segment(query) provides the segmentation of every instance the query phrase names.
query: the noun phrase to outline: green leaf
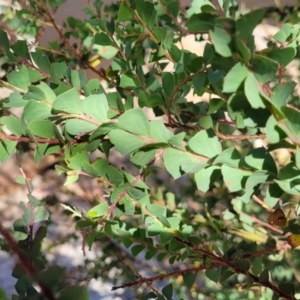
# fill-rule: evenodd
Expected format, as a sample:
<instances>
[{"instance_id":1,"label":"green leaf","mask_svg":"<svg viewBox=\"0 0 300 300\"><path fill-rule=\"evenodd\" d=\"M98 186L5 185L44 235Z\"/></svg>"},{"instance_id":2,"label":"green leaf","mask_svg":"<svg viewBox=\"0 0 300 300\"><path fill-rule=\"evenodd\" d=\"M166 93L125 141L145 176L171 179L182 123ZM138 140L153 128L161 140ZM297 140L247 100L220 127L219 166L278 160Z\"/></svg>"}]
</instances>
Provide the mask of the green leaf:
<instances>
[{"instance_id":1,"label":"green leaf","mask_svg":"<svg viewBox=\"0 0 300 300\"><path fill-rule=\"evenodd\" d=\"M140 86L140 84L139 82L136 78L131 75L122 74L120 77L120 87L125 88L136 88Z\"/></svg>"},{"instance_id":2,"label":"green leaf","mask_svg":"<svg viewBox=\"0 0 300 300\"><path fill-rule=\"evenodd\" d=\"M167 143L170 138L174 136L172 132L167 129L161 120L154 120L150 122L150 136L155 140L158 142Z\"/></svg>"},{"instance_id":3,"label":"green leaf","mask_svg":"<svg viewBox=\"0 0 300 300\"><path fill-rule=\"evenodd\" d=\"M197 273L188 273L183 275L184 283L187 287L188 289L192 289L191 288L195 282L197 275Z\"/></svg>"},{"instance_id":4,"label":"green leaf","mask_svg":"<svg viewBox=\"0 0 300 300\"><path fill-rule=\"evenodd\" d=\"M107 113L109 109L108 103L105 94L100 94L96 95L91 95L87 97L82 101L82 105L83 113L94 118L96 120L100 122L104 122L108 121L107 114Z\"/></svg>"},{"instance_id":5,"label":"green leaf","mask_svg":"<svg viewBox=\"0 0 300 300\"><path fill-rule=\"evenodd\" d=\"M285 138L286 136L286 135L283 130L279 127L275 118L273 115L271 115L268 120L266 126L265 131L266 129L266 137L268 142L274 144L279 142Z\"/></svg>"},{"instance_id":6,"label":"green leaf","mask_svg":"<svg viewBox=\"0 0 300 300\"><path fill-rule=\"evenodd\" d=\"M77 119L68 119L65 125L67 132L71 135L75 136L79 135L83 135L92 131L96 129L97 127L98 126L88 121Z\"/></svg>"},{"instance_id":7,"label":"green leaf","mask_svg":"<svg viewBox=\"0 0 300 300\"><path fill-rule=\"evenodd\" d=\"M244 84L245 94L249 102L253 108L264 108L266 107L260 94L260 87L253 73L249 73L246 79Z\"/></svg>"},{"instance_id":8,"label":"green leaf","mask_svg":"<svg viewBox=\"0 0 300 300\"><path fill-rule=\"evenodd\" d=\"M131 248L131 252L133 256L137 256L139 253L145 249L145 246L141 245L136 245Z\"/></svg>"},{"instance_id":9,"label":"green leaf","mask_svg":"<svg viewBox=\"0 0 300 300\"><path fill-rule=\"evenodd\" d=\"M190 139L189 143L188 143L190 148L196 153L204 156L209 158L213 158L214 157L222 152L222 148L221 144L218 139L214 134L212 130L202 130Z\"/></svg>"},{"instance_id":10,"label":"green leaf","mask_svg":"<svg viewBox=\"0 0 300 300\"><path fill-rule=\"evenodd\" d=\"M286 67L295 57L297 52L295 48L293 47L286 47L288 48L278 49L273 49L270 51L266 51L266 55L270 58L279 63L282 67Z\"/></svg>"},{"instance_id":11,"label":"green leaf","mask_svg":"<svg viewBox=\"0 0 300 300\"><path fill-rule=\"evenodd\" d=\"M206 159L199 157L197 157L189 153L175 149L169 148L167 148L164 153L163 157L165 165L167 170L174 178L175 179L179 178L185 171L186 173L190 172L194 173L198 171L206 165Z\"/></svg>"},{"instance_id":12,"label":"green leaf","mask_svg":"<svg viewBox=\"0 0 300 300\"><path fill-rule=\"evenodd\" d=\"M122 155L127 154L137 149L142 147L145 143L140 137L119 129L114 129L116 130L112 130L109 134L109 137L111 141L115 146L116 148Z\"/></svg>"},{"instance_id":13,"label":"green leaf","mask_svg":"<svg viewBox=\"0 0 300 300\"><path fill-rule=\"evenodd\" d=\"M168 299L172 299L173 293L173 286L171 282L170 284L166 285L162 290L162 294Z\"/></svg>"},{"instance_id":14,"label":"green leaf","mask_svg":"<svg viewBox=\"0 0 300 300\"><path fill-rule=\"evenodd\" d=\"M243 271L248 271L250 267L250 263L249 261L244 259L239 259L241 260L237 260L232 263L239 269Z\"/></svg>"},{"instance_id":15,"label":"green leaf","mask_svg":"<svg viewBox=\"0 0 300 300\"><path fill-rule=\"evenodd\" d=\"M55 101L56 96L52 89L46 84L46 83L42 82L38 85L33 85L29 86L28 91L24 96L24 99L32 100L31 99L48 102L49 103L53 103L54 99Z\"/></svg>"},{"instance_id":16,"label":"green leaf","mask_svg":"<svg viewBox=\"0 0 300 300\"><path fill-rule=\"evenodd\" d=\"M0 45L7 49L10 48L10 43L6 32L1 29L0 32Z\"/></svg>"},{"instance_id":17,"label":"green leaf","mask_svg":"<svg viewBox=\"0 0 300 300\"><path fill-rule=\"evenodd\" d=\"M248 13L243 16L239 19L237 20L236 24L236 28L237 34L240 39L247 40L252 34L254 29L260 22L263 18L267 10L261 9L257 10L255 10Z\"/></svg>"},{"instance_id":18,"label":"green leaf","mask_svg":"<svg viewBox=\"0 0 300 300\"><path fill-rule=\"evenodd\" d=\"M113 46L113 44L111 40L108 35L103 32L99 33L97 33L94 38L94 41L96 45L105 46Z\"/></svg>"},{"instance_id":19,"label":"green leaf","mask_svg":"<svg viewBox=\"0 0 300 300\"><path fill-rule=\"evenodd\" d=\"M123 21L130 21L133 17L133 16L130 9L128 7L126 3L127 2L121 2L120 7L118 13L118 21L122 22Z\"/></svg>"},{"instance_id":20,"label":"green leaf","mask_svg":"<svg viewBox=\"0 0 300 300\"><path fill-rule=\"evenodd\" d=\"M189 31L194 32L202 32L200 31L206 32L209 30L214 30L215 20L216 17L208 13L201 13L199 14L194 14L188 19L187 23L187 27Z\"/></svg>"},{"instance_id":21,"label":"green leaf","mask_svg":"<svg viewBox=\"0 0 300 300\"><path fill-rule=\"evenodd\" d=\"M13 71L9 72L7 76L7 80L12 86L17 87L25 91L27 91L28 87L31 83L29 73L27 68L25 67L27 66L22 66L19 71Z\"/></svg>"},{"instance_id":22,"label":"green leaf","mask_svg":"<svg viewBox=\"0 0 300 300\"><path fill-rule=\"evenodd\" d=\"M69 286L60 291L59 295L58 300L71 300L69 299L76 300L88 300L90 299L89 294L85 286Z\"/></svg>"},{"instance_id":23,"label":"green leaf","mask_svg":"<svg viewBox=\"0 0 300 300\"><path fill-rule=\"evenodd\" d=\"M55 126L51 121L45 120L37 120L30 122L27 126L33 135L39 136L37 137L47 138L51 139L56 137L56 131Z\"/></svg>"},{"instance_id":24,"label":"green leaf","mask_svg":"<svg viewBox=\"0 0 300 300\"><path fill-rule=\"evenodd\" d=\"M16 147L17 143L16 141L7 140L5 141L1 141L0 139L0 160L1 162L5 162L10 155L12 154Z\"/></svg>"},{"instance_id":25,"label":"green leaf","mask_svg":"<svg viewBox=\"0 0 300 300\"><path fill-rule=\"evenodd\" d=\"M87 215L91 218L98 218L104 216L108 211L109 207L106 201L102 203L95 206L87 212Z\"/></svg>"},{"instance_id":26,"label":"green leaf","mask_svg":"<svg viewBox=\"0 0 300 300\"><path fill-rule=\"evenodd\" d=\"M291 296L292 297L294 296L295 292L295 286L293 282L281 282L278 284L278 288L284 293Z\"/></svg>"},{"instance_id":27,"label":"green leaf","mask_svg":"<svg viewBox=\"0 0 300 300\"><path fill-rule=\"evenodd\" d=\"M235 275L235 272L234 272L230 270L226 270L222 272L219 278L220 285L221 284L222 284L226 282L231 276Z\"/></svg>"},{"instance_id":28,"label":"green leaf","mask_svg":"<svg viewBox=\"0 0 300 300\"><path fill-rule=\"evenodd\" d=\"M277 42L281 43L285 42L292 33L293 29L292 25L288 23L286 24L285 24L281 27L280 31L277 32L273 37Z\"/></svg>"},{"instance_id":29,"label":"green leaf","mask_svg":"<svg viewBox=\"0 0 300 300\"><path fill-rule=\"evenodd\" d=\"M46 103L42 102L38 102L34 100L30 100L25 107L24 110L22 117L22 118L25 122L27 124L33 121L38 120L44 120L51 116L51 107L49 107Z\"/></svg>"},{"instance_id":30,"label":"green leaf","mask_svg":"<svg viewBox=\"0 0 300 300\"><path fill-rule=\"evenodd\" d=\"M49 219L49 213L45 208L41 206L40 208L39 206L35 215L34 221L35 223L39 222L46 221Z\"/></svg>"},{"instance_id":31,"label":"green leaf","mask_svg":"<svg viewBox=\"0 0 300 300\"><path fill-rule=\"evenodd\" d=\"M274 77L278 70L278 67L276 62L264 56L255 54L257 55L252 55L251 66L252 71L254 74L256 79L261 83L265 83L269 81Z\"/></svg>"},{"instance_id":32,"label":"green leaf","mask_svg":"<svg viewBox=\"0 0 300 300\"><path fill-rule=\"evenodd\" d=\"M219 98L212 98L211 100L210 98L209 104L209 108L207 114L211 114L217 112L219 109L225 105L226 105L226 102L223 100Z\"/></svg>"},{"instance_id":33,"label":"green leaf","mask_svg":"<svg viewBox=\"0 0 300 300\"><path fill-rule=\"evenodd\" d=\"M118 123L122 129L138 135L147 136L151 135L150 134L150 127L149 122L147 118L141 109L137 108L138 109L131 109L127 111L119 118Z\"/></svg>"},{"instance_id":34,"label":"green leaf","mask_svg":"<svg viewBox=\"0 0 300 300\"><path fill-rule=\"evenodd\" d=\"M297 144L300 144L300 122L299 124L300 113L299 111L291 107L282 107L282 111L285 117L284 119L277 121L278 122L278 126L282 129L293 142Z\"/></svg>"},{"instance_id":35,"label":"green leaf","mask_svg":"<svg viewBox=\"0 0 300 300\"><path fill-rule=\"evenodd\" d=\"M235 36L234 39L236 46L241 57L244 63L248 63L251 57L251 52L250 50L242 40Z\"/></svg>"},{"instance_id":36,"label":"green leaf","mask_svg":"<svg viewBox=\"0 0 300 300\"><path fill-rule=\"evenodd\" d=\"M223 92L226 93L236 92L241 85L243 81L244 81L248 74L248 70L245 65L240 62L238 62L228 73L225 77L224 80L223 88Z\"/></svg>"},{"instance_id":37,"label":"green leaf","mask_svg":"<svg viewBox=\"0 0 300 300\"><path fill-rule=\"evenodd\" d=\"M224 181L230 192L236 192L242 190L245 184L247 177L251 175L251 172L242 170L240 169L234 168L224 165L221 168Z\"/></svg>"},{"instance_id":38,"label":"green leaf","mask_svg":"<svg viewBox=\"0 0 300 300\"><path fill-rule=\"evenodd\" d=\"M216 52L217 53L224 57L228 57L232 56L232 52L230 42L231 44L231 36L222 28L218 26L215 26L213 31L210 31L210 36Z\"/></svg>"},{"instance_id":39,"label":"green leaf","mask_svg":"<svg viewBox=\"0 0 300 300\"><path fill-rule=\"evenodd\" d=\"M145 166L153 159L157 152L157 149L153 149L153 150L142 151L138 151L131 154L130 159L133 164L143 167Z\"/></svg>"},{"instance_id":40,"label":"green leaf","mask_svg":"<svg viewBox=\"0 0 300 300\"><path fill-rule=\"evenodd\" d=\"M35 197L30 194L27 195L29 201L33 207L36 207L40 205L40 201L35 198Z\"/></svg>"},{"instance_id":41,"label":"green leaf","mask_svg":"<svg viewBox=\"0 0 300 300\"><path fill-rule=\"evenodd\" d=\"M53 106L52 106L54 110L60 111L72 114L82 114L83 112L83 104L82 106L83 101L81 100L80 99L78 93L74 87L58 96L53 103Z\"/></svg>"},{"instance_id":42,"label":"green leaf","mask_svg":"<svg viewBox=\"0 0 300 300\"><path fill-rule=\"evenodd\" d=\"M268 269L264 269L260 274L259 276L259 280L262 282L269 282L269 271Z\"/></svg>"},{"instance_id":43,"label":"green leaf","mask_svg":"<svg viewBox=\"0 0 300 300\"><path fill-rule=\"evenodd\" d=\"M21 120L17 118L14 116L10 116L8 117L4 117L0 118L0 123L6 126L7 129L13 134L17 136L21 136L22 134L22 124Z\"/></svg>"},{"instance_id":44,"label":"green leaf","mask_svg":"<svg viewBox=\"0 0 300 300\"><path fill-rule=\"evenodd\" d=\"M214 165L219 164L224 164L230 167L232 167L237 168L240 162L241 156L239 152L233 147L229 147L216 157L213 163Z\"/></svg>"},{"instance_id":45,"label":"green leaf","mask_svg":"<svg viewBox=\"0 0 300 300\"><path fill-rule=\"evenodd\" d=\"M211 167L204 168L195 173L195 179L197 186L198 190L199 190L204 193L206 193L209 189L210 187L221 175L220 167L216 166L209 166Z\"/></svg>"},{"instance_id":46,"label":"green leaf","mask_svg":"<svg viewBox=\"0 0 300 300\"><path fill-rule=\"evenodd\" d=\"M175 78L173 74L169 72L163 72L161 76L162 76L162 83L163 89L167 96L170 97L172 94L175 88Z\"/></svg>"},{"instance_id":47,"label":"green leaf","mask_svg":"<svg viewBox=\"0 0 300 300\"><path fill-rule=\"evenodd\" d=\"M273 158L270 154L264 147L260 147L249 151L245 157L245 161L247 165L258 170L266 170L272 172L273 174L277 174L277 169L276 164Z\"/></svg>"},{"instance_id":48,"label":"green leaf","mask_svg":"<svg viewBox=\"0 0 300 300\"><path fill-rule=\"evenodd\" d=\"M266 196L264 200L265 204L271 207L274 207L278 201L278 199L282 196L283 192L281 188L275 183L271 184L270 184L266 192Z\"/></svg>"},{"instance_id":49,"label":"green leaf","mask_svg":"<svg viewBox=\"0 0 300 300\"><path fill-rule=\"evenodd\" d=\"M205 272L205 274L208 278L216 283L218 282L221 274L221 268L214 268L216 269L210 268L212 269L207 269Z\"/></svg>"},{"instance_id":50,"label":"green leaf","mask_svg":"<svg viewBox=\"0 0 300 300\"><path fill-rule=\"evenodd\" d=\"M296 86L296 83L292 81L290 81L286 82L280 83L276 85L271 96L272 104L273 104L280 110L282 106L284 106L289 102L292 97L294 90Z\"/></svg>"},{"instance_id":51,"label":"green leaf","mask_svg":"<svg viewBox=\"0 0 300 300\"><path fill-rule=\"evenodd\" d=\"M147 207L148 211L153 215L157 217L162 215L163 216L165 217L166 215L166 207L160 205L154 204L149 204Z\"/></svg>"}]
</instances>

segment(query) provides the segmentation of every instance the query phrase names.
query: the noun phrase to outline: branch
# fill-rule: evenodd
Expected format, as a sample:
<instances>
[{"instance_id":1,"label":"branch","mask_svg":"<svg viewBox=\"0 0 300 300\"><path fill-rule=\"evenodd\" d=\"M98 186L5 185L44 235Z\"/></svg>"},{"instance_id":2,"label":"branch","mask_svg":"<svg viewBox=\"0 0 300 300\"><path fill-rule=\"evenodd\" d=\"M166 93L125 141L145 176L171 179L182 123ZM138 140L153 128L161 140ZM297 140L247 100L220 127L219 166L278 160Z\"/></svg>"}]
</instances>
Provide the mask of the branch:
<instances>
[{"instance_id":1,"label":"branch","mask_svg":"<svg viewBox=\"0 0 300 300\"><path fill-rule=\"evenodd\" d=\"M136 285L140 285L144 283L149 284L147 283L151 283L154 281L160 281L164 279L172 277L176 277L190 273L195 273L204 270L217 267L219 267L223 264L218 263L214 263L209 266L205 265L200 265L202 266L187 269L183 270L179 270L174 272L157 275L157 276L142 278L134 282L128 283L122 284L124 285L116 286L112 287L112 291L122 288L135 286Z\"/></svg>"},{"instance_id":2,"label":"branch","mask_svg":"<svg viewBox=\"0 0 300 300\"><path fill-rule=\"evenodd\" d=\"M186 241L180 238L175 236L174 239L179 242L194 250L195 251L205 255L209 257L212 261L214 263L231 268L235 273L244 275L251 278L254 282L262 286L266 287L270 289L281 297L287 300L295 300L294 296L289 294L287 294L281 290L275 285L272 282L268 281L261 281L259 278L248 271L239 268L234 265L232 261L227 260L226 258L215 255L215 254L208 251L202 247L194 244L192 242Z\"/></svg>"},{"instance_id":3,"label":"branch","mask_svg":"<svg viewBox=\"0 0 300 300\"><path fill-rule=\"evenodd\" d=\"M225 18L226 16L221 7L218 0L211 0L211 3L214 5L219 16L220 17Z\"/></svg>"},{"instance_id":4,"label":"branch","mask_svg":"<svg viewBox=\"0 0 300 300\"><path fill-rule=\"evenodd\" d=\"M3 236L7 243L9 248L17 255L19 259L21 264L28 274L34 277L38 274L38 272L32 264L30 260L23 254L21 250L18 246L16 242L13 238L11 234L3 227L1 223L0 224L0 234ZM39 286L41 290L41 292L45 297L46 298L50 300L54 300L56 299L51 289L43 283L40 281L36 281Z\"/></svg>"},{"instance_id":5,"label":"branch","mask_svg":"<svg viewBox=\"0 0 300 300\"><path fill-rule=\"evenodd\" d=\"M225 135L217 131L215 132L218 137L224 140L238 140L255 139L264 139L266 138L266 134L247 135Z\"/></svg>"}]
</instances>

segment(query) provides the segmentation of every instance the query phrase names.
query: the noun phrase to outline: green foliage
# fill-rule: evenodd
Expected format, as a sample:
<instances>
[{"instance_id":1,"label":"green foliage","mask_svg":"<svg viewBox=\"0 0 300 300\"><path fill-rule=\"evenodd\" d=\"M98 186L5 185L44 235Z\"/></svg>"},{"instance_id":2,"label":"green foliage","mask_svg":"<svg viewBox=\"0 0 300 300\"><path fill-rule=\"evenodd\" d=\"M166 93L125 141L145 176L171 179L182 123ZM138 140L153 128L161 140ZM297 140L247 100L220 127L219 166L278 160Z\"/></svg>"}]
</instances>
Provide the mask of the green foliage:
<instances>
[{"instance_id":1,"label":"green foliage","mask_svg":"<svg viewBox=\"0 0 300 300\"><path fill-rule=\"evenodd\" d=\"M224 11L207 1L195 1L187 12L174 0L149 1L141 0L125 0L103 8L100 0L84 8L85 22L68 17L61 29L51 16L62 1L30 1L20 8L7 8L2 11L0 33L1 86L12 90L10 96L1 100L1 128L0 159L3 163L13 154L21 155L20 142L30 144L34 149L37 164L45 156L56 152L60 158L55 168L58 174L66 177L65 185L73 183L83 176L95 179L106 196L94 201L87 212L64 206L76 219L76 229L82 233L83 244L90 249L99 241L127 248L132 264L116 263L126 283L120 285L120 278L115 278L113 290L141 286L135 297L143 299L253 299L293 299L300 291L298 260L286 244L286 233L300 233L297 219L300 190L300 151L299 98L293 95L296 84L289 78L285 68L296 56L300 39L300 25L287 23L270 40L266 49L257 52L254 43L253 30L264 18L266 11L262 8L237 17L232 1L220 1ZM15 266L13 274L17 279L15 299L25 299L25 294L39 300L39 294L48 299L89 299L87 291L83 286L69 285L61 268L48 266L42 250L51 216L43 202L33 198L31 184L23 174L28 190L28 202L20 202L24 214L22 219L15 220L12 235L0 226L7 248L19 255L20 263ZM26 42L26 35L38 40L44 22L51 24L59 34L59 39L42 48L36 41L33 46ZM288 215L285 229L266 223L268 215L278 203L295 214ZM183 38L192 34L198 47L198 41L209 37L202 56L180 47ZM144 277L135 266L140 261L158 264L157 274ZM111 59L111 65L105 70L91 65L88 60L95 55L101 59ZM105 258L114 256L109 250L99 266L95 261L95 275L102 268L111 266ZM282 148L289 150L289 159L282 163L276 156ZM125 167L120 167L115 160L116 154L127 157ZM189 94L206 97L206 101L186 101ZM94 72L95 78L87 79L84 69ZM22 109L20 118L13 113L12 108ZM115 257L121 257L114 245ZM105 254L106 244L99 244ZM76 46L69 41L76 38ZM177 182L169 180L168 174ZM39 230L33 232L34 224Z\"/></svg>"}]
</instances>

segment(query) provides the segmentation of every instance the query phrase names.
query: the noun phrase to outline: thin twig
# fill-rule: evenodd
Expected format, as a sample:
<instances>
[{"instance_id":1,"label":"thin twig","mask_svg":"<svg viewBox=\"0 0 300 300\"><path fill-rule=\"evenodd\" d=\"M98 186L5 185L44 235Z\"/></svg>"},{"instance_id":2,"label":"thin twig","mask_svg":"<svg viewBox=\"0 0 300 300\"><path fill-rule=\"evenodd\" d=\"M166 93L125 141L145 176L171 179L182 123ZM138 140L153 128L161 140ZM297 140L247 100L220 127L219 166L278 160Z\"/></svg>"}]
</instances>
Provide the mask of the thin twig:
<instances>
[{"instance_id":1,"label":"thin twig","mask_svg":"<svg viewBox=\"0 0 300 300\"><path fill-rule=\"evenodd\" d=\"M224 140L238 140L255 139L265 139L266 137L266 135L265 134L247 135L225 135L217 131L215 132L218 137Z\"/></svg>"},{"instance_id":2,"label":"thin twig","mask_svg":"<svg viewBox=\"0 0 300 300\"><path fill-rule=\"evenodd\" d=\"M144 283L151 283L155 281L160 281L166 279L166 278L182 276L186 274L192 273L196 273L200 271L213 268L219 267L222 265L219 263L214 263L210 265L202 265L198 267L190 268L182 270L175 271L170 273L161 274L156 276L144 278L140 278L140 279L134 282L128 283L126 283L122 285L112 287L112 291L115 290L122 288L135 286L136 285L140 285Z\"/></svg>"},{"instance_id":3,"label":"thin twig","mask_svg":"<svg viewBox=\"0 0 300 300\"><path fill-rule=\"evenodd\" d=\"M226 16L224 12L223 11L223 10L220 5L218 0L211 0L211 3L214 5L219 16L220 17L225 18Z\"/></svg>"},{"instance_id":4,"label":"thin twig","mask_svg":"<svg viewBox=\"0 0 300 300\"><path fill-rule=\"evenodd\" d=\"M255 202L256 202L269 212L271 213L275 210L273 209L267 205L264 201L259 198L257 197L259 196L253 195L252 197Z\"/></svg>"}]
</instances>

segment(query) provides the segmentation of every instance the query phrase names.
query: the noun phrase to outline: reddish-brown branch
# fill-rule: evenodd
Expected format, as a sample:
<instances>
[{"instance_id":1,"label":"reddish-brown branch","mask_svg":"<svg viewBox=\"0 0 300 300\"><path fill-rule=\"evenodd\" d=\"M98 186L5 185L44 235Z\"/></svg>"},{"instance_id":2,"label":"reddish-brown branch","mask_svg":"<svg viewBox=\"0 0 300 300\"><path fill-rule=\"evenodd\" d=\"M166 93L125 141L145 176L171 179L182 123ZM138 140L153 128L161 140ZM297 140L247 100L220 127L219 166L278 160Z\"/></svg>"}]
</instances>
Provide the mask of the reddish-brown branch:
<instances>
[{"instance_id":1,"label":"reddish-brown branch","mask_svg":"<svg viewBox=\"0 0 300 300\"><path fill-rule=\"evenodd\" d=\"M220 17L225 18L226 16L221 7L218 0L211 0L211 3L214 5L219 16Z\"/></svg>"},{"instance_id":2,"label":"reddish-brown branch","mask_svg":"<svg viewBox=\"0 0 300 300\"><path fill-rule=\"evenodd\" d=\"M16 242L13 238L11 234L3 227L1 223L0 224L0 233L4 238L6 240L7 244L11 251L17 255L19 259L21 264L28 274L34 277L38 274L38 272L32 264L30 260L23 254L21 250L18 246ZM56 299L51 289L43 283L40 281L36 281L39 286L41 290L41 292L45 297L46 298L50 300L54 300Z\"/></svg>"},{"instance_id":3,"label":"reddish-brown branch","mask_svg":"<svg viewBox=\"0 0 300 300\"><path fill-rule=\"evenodd\" d=\"M115 290L122 288L135 286L136 285L140 285L146 283L151 283L155 281L159 281L167 278L174 277L182 276L189 273L195 273L200 271L217 267L219 267L223 264L219 263L214 263L209 266L205 265L202 265L198 267L190 268L169 273L161 274L156 276L144 278L140 278L140 279L134 282L128 283L122 284L124 285L116 286L112 287L112 291Z\"/></svg>"},{"instance_id":4,"label":"reddish-brown branch","mask_svg":"<svg viewBox=\"0 0 300 300\"><path fill-rule=\"evenodd\" d=\"M241 269L234 265L234 262L226 259L226 258L219 256L215 255L215 254L210 252L202 247L194 244L192 242L186 241L178 237L174 237L175 240L183 244L197 252L198 252L207 256L213 261L211 262L221 265L226 266L232 269L235 273L244 275L251 278L254 282L270 289L281 297L287 300L295 300L294 296L289 294L287 294L281 290L275 285L272 282L268 281L261 281L259 278L248 271Z\"/></svg>"},{"instance_id":5,"label":"reddish-brown branch","mask_svg":"<svg viewBox=\"0 0 300 300\"><path fill-rule=\"evenodd\" d=\"M98 70L92 66L87 62L83 60L81 56L71 44L69 40L64 36L62 31L60 29L56 23L54 19L49 11L46 12L46 17L47 17L50 23L51 23L58 34L61 41L63 41L66 46L74 55L78 60L84 64L87 69L89 69L95 73L101 78L107 80L106 76L105 75L101 70Z\"/></svg>"},{"instance_id":6,"label":"reddish-brown branch","mask_svg":"<svg viewBox=\"0 0 300 300\"><path fill-rule=\"evenodd\" d=\"M275 232L280 233L278 234L283 234L283 231L281 229L277 228L274 226L259 219L254 216L251 216L251 218L253 221L254 222L259 224L270 229Z\"/></svg>"}]
</instances>

